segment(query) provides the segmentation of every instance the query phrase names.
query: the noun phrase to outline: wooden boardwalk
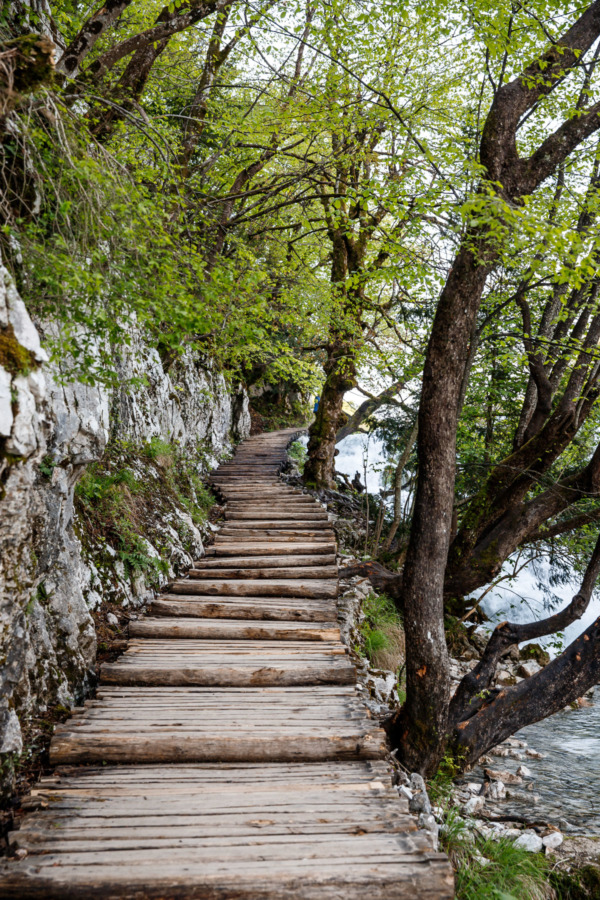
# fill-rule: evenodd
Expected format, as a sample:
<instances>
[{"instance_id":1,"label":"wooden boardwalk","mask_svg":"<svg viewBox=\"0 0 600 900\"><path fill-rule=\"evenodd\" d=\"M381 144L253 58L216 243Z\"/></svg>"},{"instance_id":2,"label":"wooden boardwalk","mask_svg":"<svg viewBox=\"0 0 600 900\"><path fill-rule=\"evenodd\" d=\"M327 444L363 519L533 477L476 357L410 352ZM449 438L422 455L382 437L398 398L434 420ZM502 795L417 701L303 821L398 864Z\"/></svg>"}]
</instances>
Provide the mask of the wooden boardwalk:
<instances>
[{"instance_id":1,"label":"wooden boardwalk","mask_svg":"<svg viewBox=\"0 0 600 900\"><path fill-rule=\"evenodd\" d=\"M50 752L55 774L41 780L28 804L35 808L9 838L18 858L4 861L0 868L0 898L100 898L104 900L200 898L211 900L444 900L453 896L453 878L446 856L433 852L390 780L385 734L370 718L355 689L355 670L340 638L336 615L337 573L334 535L325 511L310 497L285 485L277 476L291 432L285 431L249 438L212 478L227 500L227 520L205 558L150 606L150 616L131 624L128 649L116 662L102 666L98 695L56 730Z\"/></svg>"}]
</instances>

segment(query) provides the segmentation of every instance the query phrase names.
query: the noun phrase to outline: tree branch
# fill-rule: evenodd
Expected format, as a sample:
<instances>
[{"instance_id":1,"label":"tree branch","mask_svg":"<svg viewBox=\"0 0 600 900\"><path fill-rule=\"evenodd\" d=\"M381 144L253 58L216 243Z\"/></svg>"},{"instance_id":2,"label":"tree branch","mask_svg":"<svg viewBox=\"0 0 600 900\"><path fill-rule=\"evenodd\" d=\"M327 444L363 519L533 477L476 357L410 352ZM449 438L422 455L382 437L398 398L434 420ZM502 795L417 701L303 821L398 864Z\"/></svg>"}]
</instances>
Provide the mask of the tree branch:
<instances>
[{"instance_id":1,"label":"tree branch","mask_svg":"<svg viewBox=\"0 0 600 900\"><path fill-rule=\"evenodd\" d=\"M478 664L461 681L450 704L450 719L451 727L456 727L458 723L468 716L470 704L474 697L489 689L493 681L498 663L503 655L511 646L562 631L581 617L588 607L593 589L600 573L600 536L599 536L582 581L581 588L566 608L558 613L540 621L523 624L503 622L496 627Z\"/></svg>"},{"instance_id":2,"label":"tree branch","mask_svg":"<svg viewBox=\"0 0 600 900\"><path fill-rule=\"evenodd\" d=\"M336 438L336 443L338 443L346 437L358 431L361 424L382 406L390 403L398 392L405 386L404 381L397 381L380 394L376 396L371 395L370 398L363 402L348 420L346 424L337 431Z\"/></svg>"},{"instance_id":3,"label":"tree branch","mask_svg":"<svg viewBox=\"0 0 600 900\"><path fill-rule=\"evenodd\" d=\"M75 77L82 62L93 48L95 44L113 22L117 20L125 8L130 4L132 0L107 0L84 24L77 35L65 51L56 65L56 69L71 78Z\"/></svg>"}]
</instances>

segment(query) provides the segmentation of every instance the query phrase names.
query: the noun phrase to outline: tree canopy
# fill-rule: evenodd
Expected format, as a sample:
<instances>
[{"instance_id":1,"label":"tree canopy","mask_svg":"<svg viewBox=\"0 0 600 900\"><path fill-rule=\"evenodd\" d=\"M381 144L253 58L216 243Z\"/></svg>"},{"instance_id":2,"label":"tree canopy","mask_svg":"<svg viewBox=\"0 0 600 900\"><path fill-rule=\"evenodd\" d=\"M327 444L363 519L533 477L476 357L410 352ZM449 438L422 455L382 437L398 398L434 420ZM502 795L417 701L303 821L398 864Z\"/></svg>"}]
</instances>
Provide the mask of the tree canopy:
<instances>
[{"instance_id":1,"label":"tree canopy","mask_svg":"<svg viewBox=\"0 0 600 900\"><path fill-rule=\"evenodd\" d=\"M559 623L551 617L536 633L560 630L587 607L598 574L600 321L600 95L600 2L412 0L403 4L382 0L175 0L171 3L112 0L97 9L68 1L3 4L1 249L32 312L45 324L55 365L65 378L110 382L117 377L114 362L139 328L169 364L187 347L207 356L233 380L285 385L294 393L321 395L309 442L305 481L317 489L336 487L335 449L341 435L369 420L385 437L393 470L393 508L375 555L385 566L378 575L402 608L407 629L407 701L389 731L410 767L431 772L448 744L472 758L522 725L523 694L536 692L530 715L547 716L600 677L600 631L597 625L545 671L500 699L489 692L501 653L524 635L512 626L495 634L476 674L451 699L444 617L463 617L509 561L545 556L563 561L583 577L581 590ZM347 426L343 397L358 384L373 395Z\"/></svg>"}]
</instances>

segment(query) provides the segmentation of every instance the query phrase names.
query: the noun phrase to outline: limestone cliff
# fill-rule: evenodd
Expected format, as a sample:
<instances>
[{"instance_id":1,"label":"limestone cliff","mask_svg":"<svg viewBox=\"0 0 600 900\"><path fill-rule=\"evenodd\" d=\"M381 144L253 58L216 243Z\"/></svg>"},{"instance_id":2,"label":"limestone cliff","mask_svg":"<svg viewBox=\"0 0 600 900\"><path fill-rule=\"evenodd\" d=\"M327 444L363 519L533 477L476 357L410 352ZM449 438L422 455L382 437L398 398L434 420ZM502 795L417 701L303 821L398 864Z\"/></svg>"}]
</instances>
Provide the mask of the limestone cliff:
<instances>
[{"instance_id":1,"label":"limestone cliff","mask_svg":"<svg viewBox=\"0 0 600 900\"><path fill-rule=\"evenodd\" d=\"M121 604L140 604L151 595L157 579L127 568L107 544L102 559L95 559L96 544L85 535L85 523L77 521L73 497L78 480L101 458L108 444L130 448L142 447L152 440L167 442L188 455L199 475L208 469L234 442L249 434L250 422L246 393L241 387L233 391L207 361L188 351L166 371L157 352L145 346L139 336L118 364L118 387L110 389L59 380L48 361L36 330L6 268L0 267L0 750L5 762L22 748L20 719L58 702L68 705L81 698L90 684L96 653L96 636L91 611L109 595ZM163 578L202 552L202 535L183 504L178 504L176 494L162 525L163 539L158 549L146 538L147 554L164 559ZM187 541L172 520L184 522Z\"/></svg>"}]
</instances>

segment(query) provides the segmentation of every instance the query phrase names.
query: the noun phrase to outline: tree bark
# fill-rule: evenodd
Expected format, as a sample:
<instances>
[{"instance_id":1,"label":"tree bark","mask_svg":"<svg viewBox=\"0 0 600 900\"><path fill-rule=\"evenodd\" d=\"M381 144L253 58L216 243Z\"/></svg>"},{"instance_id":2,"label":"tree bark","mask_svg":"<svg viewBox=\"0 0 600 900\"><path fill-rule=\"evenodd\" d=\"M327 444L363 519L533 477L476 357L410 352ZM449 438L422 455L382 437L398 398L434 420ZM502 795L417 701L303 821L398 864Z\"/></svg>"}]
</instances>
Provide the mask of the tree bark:
<instances>
[{"instance_id":1,"label":"tree bark","mask_svg":"<svg viewBox=\"0 0 600 900\"><path fill-rule=\"evenodd\" d=\"M75 77L83 61L91 51L98 40L119 17L126 7L131 4L131 0L107 0L84 24L77 35L62 55L56 66L57 71L71 78Z\"/></svg>"},{"instance_id":2,"label":"tree bark","mask_svg":"<svg viewBox=\"0 0 600 900\"><path fill-rule=\"evenodd\" d=\"M335 489L334 470L338 427L342 414L342 410L345 393L356 385L356 368L354 360L354 346L349 340L341 338L329 346L327 362L324 367L326 378L323 386L315 419L309 429L308 456L303 475L305 484L321 488Z\"/></svg>"}]
</instances>

